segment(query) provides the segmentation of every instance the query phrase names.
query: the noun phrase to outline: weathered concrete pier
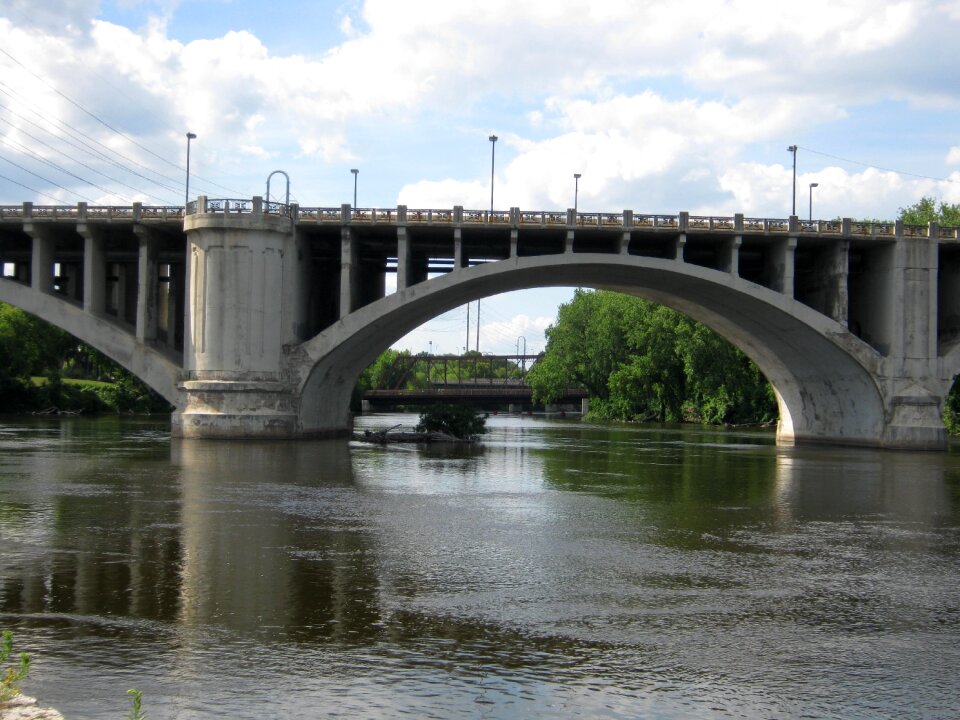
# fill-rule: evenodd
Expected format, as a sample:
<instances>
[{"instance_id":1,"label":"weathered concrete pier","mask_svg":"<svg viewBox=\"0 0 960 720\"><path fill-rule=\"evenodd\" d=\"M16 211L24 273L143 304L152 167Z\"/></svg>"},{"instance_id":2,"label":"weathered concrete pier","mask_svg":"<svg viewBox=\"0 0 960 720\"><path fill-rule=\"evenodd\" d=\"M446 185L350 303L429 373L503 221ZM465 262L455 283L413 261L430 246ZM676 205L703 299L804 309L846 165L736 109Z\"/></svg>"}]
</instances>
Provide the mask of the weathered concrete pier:
<instances>
[{"instance_id":1,"label":"weathered concrete pier","mask_svg":"<svg viewBox=\"0 0 960 720\"><path fill-rule=\"evenodd\" d=\"M666 304L712 327L751 357L775 387L780 407L779 442L812 442L918 449L945 448L946 434L941 419L943 401L960 367L960 239L957 228L835 221L622 213L439 210L322 208L201 197L186 207L0 206L0 298L60 326L128 368L174 404L173 432L186 437L312 437L350 430L349 395L361 371L385 348L428 319L469 301L504 291L547 286L586 286L626 292ZM397 273L396 293L386 294L386 273Z\"/></svg>"}]
</instances>

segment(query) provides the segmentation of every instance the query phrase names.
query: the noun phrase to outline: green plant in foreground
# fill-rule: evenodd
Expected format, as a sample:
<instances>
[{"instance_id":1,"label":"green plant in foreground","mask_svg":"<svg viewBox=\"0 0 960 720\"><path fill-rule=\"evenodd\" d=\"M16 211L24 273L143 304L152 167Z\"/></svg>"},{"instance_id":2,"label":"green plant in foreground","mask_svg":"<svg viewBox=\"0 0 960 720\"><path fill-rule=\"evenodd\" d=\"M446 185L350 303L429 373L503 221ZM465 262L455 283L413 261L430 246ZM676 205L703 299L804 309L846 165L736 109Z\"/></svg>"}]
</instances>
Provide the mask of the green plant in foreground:
<instances>
[{"instance_id":1,"label":"green plant in foreground","mask_svg":"<svg viewBox=\"0 0 960 720\"><path fill-rule=\"evenodd\" d=\"M127 694L131 696L131 708L128 716L129 720L146 720L146 716L142 709L142 691L134 689L128 689Z\"/></svg>"},{"instance_id":2,"label":"green plant in foreground","mask_svg":"<svg viewBox=\"0 0 960 720\"><path fill-rule=\"evenodd\" d=\"M0 702L9 700L20 693L19 684L27 674L30 664L30 656L26 653L21 653L18 666L9 666L4 669L0 683ZM13 645L12 632L5 629L3 633L2 644L0 644L0 667L11 657Z\"/></svg>"}]
</instances>

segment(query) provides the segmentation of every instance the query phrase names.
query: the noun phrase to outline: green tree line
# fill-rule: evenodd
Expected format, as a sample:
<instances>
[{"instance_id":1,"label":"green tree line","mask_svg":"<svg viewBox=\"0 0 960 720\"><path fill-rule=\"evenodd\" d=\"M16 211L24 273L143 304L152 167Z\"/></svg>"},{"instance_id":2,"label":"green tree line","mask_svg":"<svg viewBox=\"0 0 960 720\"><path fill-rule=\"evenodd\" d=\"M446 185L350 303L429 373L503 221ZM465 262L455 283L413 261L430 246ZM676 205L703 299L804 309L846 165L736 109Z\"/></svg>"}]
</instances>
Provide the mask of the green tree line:
<instances>
[{"instance_id":1,"label":"green tree line","mask_svg":"<svg viewBox=\"0 0 960 720\"><path fill-rule=\"evenodd\" d=\"M169 412L169 404L135 377L101 353L60 329L8 304L0 303L0 413L36 412L52 409L74 412Z\"/></svg>"},{"instance_id":2,"label":"green tree line","mask_svg":"<svg viewBox=\"0 0 960 720\"><path fill-rule=\"evenodd\" d=\"M560 306L556 323L548 329L546 353L528 374L536 402L554 403L569 387L584 387L590 395L592 414L602 419L620 420L685 421L738 424L771 422L778 415L774 393L760 371L744 354L708 328L669 308L632 296L606 291L577 290L570 302Z\"/></svg>"}]
</instances>

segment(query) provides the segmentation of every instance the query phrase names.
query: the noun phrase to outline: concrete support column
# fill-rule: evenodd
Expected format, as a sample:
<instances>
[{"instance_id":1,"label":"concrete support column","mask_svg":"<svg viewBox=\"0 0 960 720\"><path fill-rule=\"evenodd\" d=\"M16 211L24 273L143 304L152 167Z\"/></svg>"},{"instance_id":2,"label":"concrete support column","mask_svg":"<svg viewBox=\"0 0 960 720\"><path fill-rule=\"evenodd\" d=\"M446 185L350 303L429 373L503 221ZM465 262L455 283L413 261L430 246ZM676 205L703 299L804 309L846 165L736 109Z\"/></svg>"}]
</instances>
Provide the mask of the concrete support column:
<instances>
[{"instance_id":1,"label":"concrete support column","mask_svg":"<svg viewBox=\"0 0 960 720\"><path fill-rule=\"evenodd\" d=\"M721 250L720 269L734 276L738 276L739 264L739 250L742 244L742 236L737 235L724 241Z\"/></svg>"},{"instance_id":2,"label":"concrete support column","mask_svg":"<svg viewBox=\"0 0 960 720\"><path fill-rule=\"evenodd\" d=\"M84 280L83 284L84 290L83 304L86 312L96 315L102 315L105 309L106 297L106 264L103 239L98 229L82 224L78 226L78 231L84 240L84 253L83 266Z\"/></svg>"},{"instance_id":3,"label":"concrete support column","mask_svg":"<svg viewBox=\"0 0 960 720\"><path fill-rule=\"evenodd\" d=\"M411 284L411 250L409 237L406 227L397 227L397 292L400 292L408 288Z\"/></svg>"},{"instance_id":4,"label":"concrete support column","mask_svg":"<svg viewBox=\"0 0 960 720\"><path fill-rule=\"evenodd\" d=\"M951 383L941 381L937 354L937 279L939 262L938 229L933 223L927 238L904 238L902 232L902 223L897 222L892 283L893 291L889 301L893 305L894 321L891 352L887 360L889 379L887 388L890 420L885 430L884 444L889 447L929 448L938 449L946 445L946 431L942 422L943 401Z\"/></svg>"},{"instance_id":5,"label":"concrete support column","mask_svg":"<svg viewBox=\"0 0 960 720\"><path fill-rule=\"evenodd\" d=\"M285 287L297 279L285 276L285 254L292 249L292 224L289 217L258 212L256 202L252 213L200 212L185 217L190 267L188 324L184 342L184 365L188 375L181 384L186 404L172 417L173 434L188 437L295 437L298 430L298 405L284 374L284 338L289 331L293 309L285 306L296 294Z\"/></svg>"},{"instance_id":6,"label":"concrete support column","mask_svg":"<svg viewBox=\"0 0 960 720\"><path fill-rule=\"evenodd\" d=\"M34 290L52 295L54 287L54 254L55 246L53 237L47 232L45 228L39 227L34 223L28 223L23 227L32 240L31 277L31 286Z\"/></svg>"},{"instance_id":7,"label":"concrete support column","mask_svg":"<svg viewBox=\"0 0 960 720\"><path fill-rule=\"evenodd\" d=\"M568 229L566 235L564 252L567 254L574 253L574 245L575 231Z\"/></svg>"},{"instance_id":8,"label":"concrete support column","mask_svg":"<svg viewBox=\"0 0 960 720\"><path fill-rule=\"evenodd\" d=\"M157 336L158 322L158 279L159 273L157 240L144 226L136 226L134 230L139 239L137 303L136 310L136 336L139 341L144 342L155 340Z\"/></svg>"},{"instance_id":9,"label":"concrete support column","mask_svg":"<svg viewBox=\"0 0 960 720\"><path fill-rule=\"evenodd\" d=\"M519 232L517 228L512 228L510 234L510 257L514 258L518 257L518 238Z\"/></svg>"},{"instance_id":10,"label":"concrete support column","mask_svg":"<svg viewBox=\"0 0 960 720\"><path fill-rule=\"evenodd\" d=\"M351 228L344 225L341 231L341 273L340 296L340 317L343 318L355 309L357 305L359 278L359 249Z\"/></svg>"},{"instance_id":11,"label":"concrete support column","mask_svg":"<svg viewBox=\"0 0 960 720\"><path fill-rule=\"evenodd\" d=\"M687 240L686 233L679 235L674 241L672 250L673 250L673 259L680 262L685 262L684 254L684 250Z\"/></svg>"},{"instance_id":12,"label":"concrete support column","mask_svg":"<svg viewBox=\"0 0 960 720\"><path fill-rule=\"evenodd\" d=\"M825 273L831 289L827 314L843 326L847 328L849 312L849 250L850 244L847 239L833 243Z\"/></svg>"},{"instance_id":13,"label":"concrete support column","mask_svg":"<svg viewBox=\"0 0 960 720\"><path fill-rule=\"evenodd\" d=\"M459 227L454 227L454 272L467 266L468 260L464 252L462 237L462 229Z\"/></svg>"},{"instance_id":14,"label":"concrete support column","mask_svg":"<svg viewBox=\"0 0 960 720\"><path fill-rule=\"evenodd\" d=\"M795 258L795 252L797 244L797 237L789 237L778 241L774 245L768 262L767 273L770 289L794 298Z\"/></svg>"}]
</instances>

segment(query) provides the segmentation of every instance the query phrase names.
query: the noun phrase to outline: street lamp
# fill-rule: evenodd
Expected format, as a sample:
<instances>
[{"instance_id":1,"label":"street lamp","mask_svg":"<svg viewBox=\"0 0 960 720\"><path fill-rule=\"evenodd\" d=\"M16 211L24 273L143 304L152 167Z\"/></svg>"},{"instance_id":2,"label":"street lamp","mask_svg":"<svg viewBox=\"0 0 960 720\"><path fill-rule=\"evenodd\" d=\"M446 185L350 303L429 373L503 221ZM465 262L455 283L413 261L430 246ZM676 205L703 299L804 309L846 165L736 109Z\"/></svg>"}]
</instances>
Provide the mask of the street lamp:
<instances>
[{"instance_id":1,"label":"street lamp","mask_svg":"<svg viewBox=\"0 0 960 720\"><path fill-rule=\"evenodd\" d=\"M819 187L819 184L815 182L809 184L809 216L808 220L812 222L812 196L813 188Z\"/></svg>"},{"instance_id":2,"label":"street lamp","mask_svg":"<svg viewBox=\"0 0 960 720\"><path fill-rule=\"evenodd\" d=\"M195 133L189 132L186 133L187 143L186 170L185 197L185 203L184 214L186 214L186 208L189 202L190 163L190 153L191 141L197 137Z\"/></svg>"},{"instance_id":3,"label":"street lamp","mask_svg":"<svg viewBox=\"0 0 960 720\"><path fill-rule=\"evenodd\" d=\"M495 144L498 138L495 134L491 134L489 137L491 144L491 190L490 211L492 214L494 207L494 174L495 152Z\"/></svg>"},{"instance_id":4,"label":"street lamp","mask_svg":"<svg viewBox=\"0 0 960 720\"><path fill-rule=\"evenodd\" d=\"M574 173L575 185L575 199L574 206L575 216L576 216L578 205L578 182L582 175L581 173Z\"/></svg>"},{"instance_id":5,"label":"street lamp","mask_svg":"<svg viewBox=\"0 0 960 720\"><path fill-rule=\"evenodd\" d=\"M796 216L796 163L797 145L792 145L787 148L787 151L792 152L793 156L793 163L792 206L791 216Z\"/></svg>"},{"instance_id":6,"label":"street lamp","mask_svg":"<svg viewBox=\"0 0 960 720\"><path fill-rule=\"evenodd\" d=\"M356 209L357 201L357 184L359 169L354 168L350 170L354 177L354 185L353 204L353 208Z\"/></svg>"}]
</instances>

